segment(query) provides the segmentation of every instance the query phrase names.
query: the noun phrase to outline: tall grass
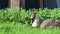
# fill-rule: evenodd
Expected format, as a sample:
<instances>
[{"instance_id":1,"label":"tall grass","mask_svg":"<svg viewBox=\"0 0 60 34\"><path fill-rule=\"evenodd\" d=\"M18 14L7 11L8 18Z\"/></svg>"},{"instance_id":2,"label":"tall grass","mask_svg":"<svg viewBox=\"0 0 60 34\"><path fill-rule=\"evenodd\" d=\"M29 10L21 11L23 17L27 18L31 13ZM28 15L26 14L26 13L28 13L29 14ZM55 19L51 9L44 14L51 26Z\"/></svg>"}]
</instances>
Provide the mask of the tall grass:
<instances>
[{"instance_id":1,"label":"tall grass","mask_svg":"<svg viewBox=\"0 0 60 34\"><path fill-rule=\"evenodd\" d=\"M30 15L34 12L36 12L38 15L40 19L49 18L60 18L60 8L57 8L52 10L45 8L43 10L39 9L32 9L31 11L31 9L27 11L23 9L15 8L8 8L4 10L0 10L0 21L5 21L16 22L28 24L30 21Z\"/></svg>"},{"instance_id":2,"label":"tall grass","mask_svg":"<svg viewBox=\"0 0 60 34\"><path fill-rule=\"evenodd\" d=\"M60 28L52 28L54 29L50 28L43 28L37 27L33 28L29 25L17 23L13 24L11 22L7 22L5 23L0 23L0 34L60 34Z\"/></svg>"},{"instance_id":3,"label":"tall grass","mask_svg":"<svg viewBox=\"0 0 60 34\"><path fill-rule=\"evenodd\" d=\"M32 28L31 25L27 24L30 23L30 15L34 12L36 12L38 15L40 19L49 18L60 18L60 8L55 9L51 10L46 8L42 10L40 9L32 9L31 11L31 9L27 11L23 9L15 8L6 8L8 9L0 10L0 34L60 34L60 28L56 27L57 28L42 28L38 27Z\"/></svg>"}]
</instances>

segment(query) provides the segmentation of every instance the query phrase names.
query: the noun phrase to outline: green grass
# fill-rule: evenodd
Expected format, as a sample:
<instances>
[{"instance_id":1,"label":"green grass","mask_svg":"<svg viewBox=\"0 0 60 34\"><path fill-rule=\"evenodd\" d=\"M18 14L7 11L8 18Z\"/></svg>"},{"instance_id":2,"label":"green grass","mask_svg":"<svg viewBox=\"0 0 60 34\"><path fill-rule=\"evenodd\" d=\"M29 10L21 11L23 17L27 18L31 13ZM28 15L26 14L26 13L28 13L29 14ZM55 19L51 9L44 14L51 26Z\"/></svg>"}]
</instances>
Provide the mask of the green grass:
<instances>
[{"instance_id":1,"label":"green grass","mask_svg":"<svg viewBox=\"0 0 60 34\"><path fill-rule=\"evenodd\" d=\"M55 9L51 10L46 8L42 10L40 9L34 9L26 11L26 10L21 9L21 10L17 8L8 8L4 10L0 10L0 34L60 34L60 28L42 28L38 27L32 28L31 25L27 25L30 23L30 17L33 12L36 12L40 19L49 18L60 18L60 8Z\"/></svg>"},{"instance_id":2,"label":"green grass","mask_svg":"<svg viewBox=\"0 0 60 34\"><path fill-rule=\"evenodd\" d=\"M0 34L60 34L60 28L53 28L55 29L49 28L43 28L37 27L33 28L29 25L19 23L15 22L14 24L14 22L10 23L11 22L5 22L7 23L0 22Z\"/></svg>"}]
</instances>

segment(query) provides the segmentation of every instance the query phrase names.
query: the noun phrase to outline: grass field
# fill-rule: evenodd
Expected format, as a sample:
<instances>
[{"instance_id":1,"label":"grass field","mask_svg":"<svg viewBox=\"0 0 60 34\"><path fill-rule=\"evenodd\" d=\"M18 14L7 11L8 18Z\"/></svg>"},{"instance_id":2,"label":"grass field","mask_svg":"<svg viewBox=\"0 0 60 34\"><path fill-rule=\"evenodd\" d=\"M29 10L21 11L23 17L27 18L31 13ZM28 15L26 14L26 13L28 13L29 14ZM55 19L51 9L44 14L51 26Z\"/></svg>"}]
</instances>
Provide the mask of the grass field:
<instances>
[{"instance_id":1,"label":"grass field","mask_svg":"<svg viewBox=\"0 0 60 34\"><path fill-rule=\"evenodd\" d=\"M10 22L12 23L8 22L5 23L1 22L0 22L0 34L60 34L60 28L53 28L55 29L49 28L43 28L37 27L33 28L29 25L19 23L15 22Z\"/></svg>"},{"instance_id":2,"label":"grass field","mask_svg":"<svg viewBox=\"0 0 60 34\"><path fill-rule=\"evenodd\" d=\"M32 28L31 25L27 25L30 23L30 15L34 12L38 14L36 15L38 15L40 19L49 18L60 18L60 8L57 8L56 10L56 8L52 10L46 8L42 10L40 9L34 9L26 11L26 10L21 9L21 10L18 8L8 8L6 9L0 10L0 34L60 34L60 28L56 27L58 28L42 28L38 27Z\"/></svg>"}]
</instances>

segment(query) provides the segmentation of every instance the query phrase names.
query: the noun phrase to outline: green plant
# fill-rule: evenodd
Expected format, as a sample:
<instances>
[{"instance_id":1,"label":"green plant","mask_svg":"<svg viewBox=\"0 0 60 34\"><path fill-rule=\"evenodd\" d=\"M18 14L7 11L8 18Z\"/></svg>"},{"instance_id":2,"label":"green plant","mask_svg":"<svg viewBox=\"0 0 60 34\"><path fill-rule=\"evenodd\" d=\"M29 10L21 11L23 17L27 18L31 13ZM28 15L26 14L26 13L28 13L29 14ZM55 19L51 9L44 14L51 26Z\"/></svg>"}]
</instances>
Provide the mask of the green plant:
<instances>
[{"instance_id":1,"label":"green plant","mask_svg":"<svg viewBox=\"0 0 60 34\"><path fill-rule=\"evenodd\" d=\"M33 10L30 9L27 11L23 9L15 8L8 8L4 10L0 10L0 20L2 21L6 21L4 22L8 21L13 22L18 22L28 24L30 21L30 15L34 12L36 12L40 19L49 18L59 18L60 16L60 8L56 8L52 10L50 9L44 8L43 10L39 9L31 9Z\"/></svg>"}]
</instances>

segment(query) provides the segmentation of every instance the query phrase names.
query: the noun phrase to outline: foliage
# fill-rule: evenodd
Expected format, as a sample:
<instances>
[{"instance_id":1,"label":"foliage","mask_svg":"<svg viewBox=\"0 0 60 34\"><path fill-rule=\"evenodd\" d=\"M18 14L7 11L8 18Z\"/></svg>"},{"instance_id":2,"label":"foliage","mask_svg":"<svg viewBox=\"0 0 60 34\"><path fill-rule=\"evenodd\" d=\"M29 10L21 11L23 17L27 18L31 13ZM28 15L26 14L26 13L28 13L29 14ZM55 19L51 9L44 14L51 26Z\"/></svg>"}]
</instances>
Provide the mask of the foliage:
<instances>
[{"instance_id":1,"label":"foliage","mask_svg":"<svg viewBox=\"0 0 60 34\"><path fill-rule=\"evenodd\" d=\"M36 15L38 15L40 19L49 18L60 18L60 8L57 8L56 10L56 8L52 10L50 9L44 8L43 10L39 9L31 9L33 10L30 9L27 11L23 9L15 8L8 8L6 9L2 10L4 9L0 10L0 34L60 34L60 28L57 27L52 29L53 28L41 28L39 27L33 28L29 25L27 25L30 21L30 15L34 12L38 14ZM21 24L24 23L26 24Z\"/></svg>"},{"instance_id":2,"label":"foliage","mask_svg":"<svg viewBox=\"0 0 60 34\"><path fill-rule=\"evenodd\" d=\"M7 22L5 21L16 22L28 24L30 21L30 15L34 12L36 12L40 19L47 18L59 18L60 16L60 8L56 8L52 10L50 9L44 8L43 10L39 9L30 9L27 11L23 9L15 8L8 8L4 10L0 10L0 21L4 21Z\"/></svg>"}]
</instances>

